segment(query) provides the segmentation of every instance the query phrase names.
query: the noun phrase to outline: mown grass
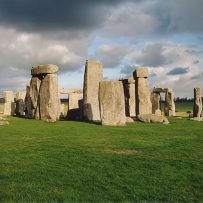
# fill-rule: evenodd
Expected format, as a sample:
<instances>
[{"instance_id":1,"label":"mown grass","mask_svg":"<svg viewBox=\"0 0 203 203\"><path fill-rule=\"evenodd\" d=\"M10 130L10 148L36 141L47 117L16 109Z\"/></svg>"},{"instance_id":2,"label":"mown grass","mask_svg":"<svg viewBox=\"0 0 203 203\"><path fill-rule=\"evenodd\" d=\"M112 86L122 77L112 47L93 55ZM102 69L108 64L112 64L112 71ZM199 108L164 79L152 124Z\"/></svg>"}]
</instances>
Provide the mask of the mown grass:
<instances>
[{"instance_id":1,"label":"mown grass","mask_svg":"<svg viewBox=\"0 0 203 203\"><path fill-rule=\"evenodd\" d=\"M180 119L172 118L170 125L136 123L130 124L124 127L110 127L87 123L66 121L62 121L50 124L39 121L10 117L10 126L0 126L0 202L118 202L152 201L163 202L203 202L202 186L203 180L203 123Z\"/></svg>"},{"instance_id":2,"label":"mown grass","mask_svg":"<svg viewBox=\"0 0 203 203\"><path fill-rule=\"evenodd\" d=\"M193 110L193 102L177 102L175 103L176 107L176 111L181 112L185 112L189 111L192 112Z\"/></svg>"}]
</instances>

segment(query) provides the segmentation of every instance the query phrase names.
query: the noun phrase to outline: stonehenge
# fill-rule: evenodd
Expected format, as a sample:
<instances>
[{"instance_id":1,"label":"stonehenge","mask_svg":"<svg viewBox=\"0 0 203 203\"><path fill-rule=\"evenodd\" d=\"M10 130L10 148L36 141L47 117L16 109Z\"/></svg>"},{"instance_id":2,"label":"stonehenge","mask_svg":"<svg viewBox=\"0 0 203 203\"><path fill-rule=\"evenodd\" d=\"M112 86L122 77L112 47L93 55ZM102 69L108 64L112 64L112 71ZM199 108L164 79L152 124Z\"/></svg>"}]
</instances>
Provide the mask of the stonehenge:
<instances>
[{"instance_id":1,"label":"stonehenge","mask_svg":"<svg viewBox=\"0 0 203 203\"><path fill-rule=\"evenodd\" d=\"M35 67L34 66L31 70L32 77L30 82L29 93L27 93L28 101L30 96L31 103L32 115L35 119L40 120L42 120L48 122L54 122L59 119L60 113L60 101L59 96L58 79L56 74L58 70L58 66L51 64L47 64L49 65L42 65Z\"/></svg>"},{"instance_id":2,"label":"stonehenge","mask_svg":"<svg viewBox=\"0 0 203 203\"><path fill-rule=\"evenodd\" d=\"M152 109L152 113L157 115L161 115L162 114L161 110L160 101L161 103L161 98L160 93L165 93L164 111L164 115L167 116L175 116L175 109L174 94L173 90L170 88L154 88L151 94Z\"/></svg>"},{"instance_id":3,"label":"stonehenge","mask_svg":"<svg viewBox=\"0 0 203 203\"><path fill-rule=\"evenodd\" d=\"M125 113L127 117L135 117L136 115L136 110L135 112L136 107L135 92L135 79L134 81L133 77L129 77L129 78L119 80L122 81L124 90L125 104Z\"/></svg>"},{"instance_id":4,"label":"stonehenge","mask_svg":"<svg viewBox=\"0 0 203 203\"><path fill-rule=\"evenodd\" d=\"M92 121L100 121L101 119L100 115L99 102L98 96L99 92L99 84L103 79L103 68L102 63L95 61L87 61L89 60L86 61L84 77L83 92L83 116L85 120Z\"/></svg>"},{"instance_id":5,"label":"stonehenge","mask_svg":"<svg viewBox=\"0 0 203 203\"><path fill-rule=\"evenodd\" d=\"M4 91L3 97L4 95L4 103L5 101L4 106L4 115L11 116L9 115L14 115L15 113L15 108L14 95L12 91Z\"/></svg>"},{"instance_id":6,"label":"stonehenge","mask_svg":"<svg viewBox=\"0 0 203 203\"><path fill-rule=\"evenodd\" d=\"M150 92L148 81L148 69L144 67L137 67L132 74L132 76L115 80L103 80L103 67L101 62L91 60L87 60L85 66L83 89L73 89L59 88L57 75L58 67L52 64L42 65L32 67L31 72L32 76L30 82L26 87L26 93L20 91L16 92L15 97L12 91L4 91L4 115L14 115L32 119L41 120L48 122L54 122L60 119L79 120L94 122L99 122L103 125L122 126L137 120L144 122L168 124L168 120L165 116L175 116L175 110L174 93L171 88L154 87L151 93ZM192 120L202 121L203 115L201 91L198 87L194 89L194 101L193 116ZM161 93L165 94L164 109L161 109ZM67 94L67 102L64 100L65 103L61 103L60 94ZM65 112L68 108L67 117ZM68 107L66 104L68 102Z\"/></svg>"},{"instance_id":7,"label":"stonehenge","mask_svg":"<svg viewBox=\"0 0 203 203\"><path fill-rule=\"evenodd\" d=\"M137 68L133 73L134 78L135 82L135 89L136 107L136 115L147 114L151 114L152 112L152 103L151 103L149 87L148 82L148 69L146 68Z\"/></svg>"},{"instance_id":8,"label":"stonehenge","mask_svg":"<svg viewBox=\"0 0 203 203\"><path fill-rule=\"evenodd\" d=\"M193 117L203 117L202 114L202 104L201 89L197 87L195 88L194 89L194 100L193 113Z\"/></svg>"},{"instance_id":9,"label":"stonehenge","mask_svg":"<svg viewBox=\"0 0 203 203\"><path fill-rule=\"evenodd\" d=\"M126 123L125 108L124 95L123 90L123 86L121 81L101 81L99 85L99 99L101 118L102 125L111 125L115 126L120 125L125 125Z\"/></svg>"}]
</instances>

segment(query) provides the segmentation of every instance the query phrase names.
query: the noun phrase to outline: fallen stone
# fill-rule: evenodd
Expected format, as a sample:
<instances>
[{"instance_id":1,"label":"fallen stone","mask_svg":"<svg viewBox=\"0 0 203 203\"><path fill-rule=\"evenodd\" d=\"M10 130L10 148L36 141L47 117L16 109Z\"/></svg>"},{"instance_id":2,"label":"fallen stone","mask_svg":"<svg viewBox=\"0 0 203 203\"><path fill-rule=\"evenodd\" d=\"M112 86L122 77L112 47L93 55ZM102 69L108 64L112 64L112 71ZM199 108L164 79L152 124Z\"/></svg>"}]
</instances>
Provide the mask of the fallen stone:
<instances>
[{"instance_id":1,"label":"fallen stone","mask_svg":"<svg viewBox=\"0 0 203 203\"><path fill-rule=\"evenodd\" d=\"M137 117L139 121L147 123L158 123L169 124L169 122L167 118L163 116L152 114L144 114L142 115L138 115Z\"/></svg>"},{"instance_id":2,"label":"fallen stone","mask_svg":"<svg viewBox=\"0 0 203 203\"><path fill-rule=\"evenodd\" d=\"M110 125L115 126L120 125L124 125L126 124L125 107L124 95L123 91L123 87L122 82L118 81L102 81L101 83L100 81L99 92L99 99L100 103L101 117L102 125Z\"/></svg>"},{"instance_id":3,"label":"fallen stone","mask_svg":"<svg viewBox=\"0 0 203 203\"><path fill-rule=\"evenodd\" d=\"M195 121L199 121L199 122L203 121L203 117L192 117L194 118L190 118L190 120Z\"/></svg>"},{"instance_id":4,"label":"fallen stone","mask_svg":"<svg viewBox=\"0 0 203 203\"><path fill-rule=\"evenodd\" d=\"M43 65L40 65L36 67L32 67L31 72L31 74L35 76L35 75L48 74L55 74L58 70L58 66L57 66L53 64L47 64Z\"/></svg>"},{"instance_id":5,"label":"fallen stone","mask_svg":"<svg viewBox=\"0 0 203 203\"><path fill-rule=\"evenodd\" d=\"M126 117L126 123L133 123L135 121L130 117Z\"/></svg>"},{"instance_id":6,"label":"fallen stone","mask_svg":"<svg viewBox=\"0 0 203 203\"><path fill-rule=\"evenodd\" d=\"M9 122L7 121L0 121L0 126L9 125Z\"/></svg>"}]
</instances>

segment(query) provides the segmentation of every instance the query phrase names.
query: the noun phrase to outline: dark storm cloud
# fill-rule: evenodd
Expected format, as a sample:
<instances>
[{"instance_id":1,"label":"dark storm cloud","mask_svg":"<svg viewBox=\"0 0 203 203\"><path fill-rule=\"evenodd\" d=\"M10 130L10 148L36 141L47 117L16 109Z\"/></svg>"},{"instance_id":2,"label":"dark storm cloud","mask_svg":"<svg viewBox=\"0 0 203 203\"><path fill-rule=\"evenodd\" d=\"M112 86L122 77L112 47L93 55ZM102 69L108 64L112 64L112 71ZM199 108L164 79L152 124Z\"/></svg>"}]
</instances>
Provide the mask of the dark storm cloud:
<instances>
[{"instance_id":1,"label":"dark storm cloud","mask_svg":"<svg viewBox=\"0 0 203 203\"><path fill-rule=\"evenodd\" d=\"M16 28L20 29L33 31L34 30L42 30L49 29L47 30L60 29L75 29L92 28L100 26L102 24L103 20L108 12L108 7L114 6L118 4L127 1L125 0L59 0L61 1L55 0L0 0L0 24L9 25Z\"/></svg>"},{"instance_id":2,"label":"dark storm cloud","mask_svg":"<svg viewBox=\"0 0 203 203\"><path fill-rule=\"evenodd\" d=\"M168 72L167 75L180 75L188 73L189 69L189 67L184 68L182 67L179 67L175 68Z\"/></svg>"}]
</instances>

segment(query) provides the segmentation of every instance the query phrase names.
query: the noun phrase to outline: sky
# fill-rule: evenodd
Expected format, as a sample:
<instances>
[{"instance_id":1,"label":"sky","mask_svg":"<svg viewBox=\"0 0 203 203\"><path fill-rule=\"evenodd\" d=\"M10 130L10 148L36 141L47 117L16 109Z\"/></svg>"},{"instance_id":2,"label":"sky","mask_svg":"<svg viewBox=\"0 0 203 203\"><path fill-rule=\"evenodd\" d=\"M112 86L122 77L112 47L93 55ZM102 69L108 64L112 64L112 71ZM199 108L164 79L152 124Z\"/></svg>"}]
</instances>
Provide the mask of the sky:
<instances>
[{"instance_id":1,"label":"sky","mask_svg":"<svg viewBox=\"0 0 203 203\"><path fill-rule=\"evenodd\" d=\"M138 67L148 67L149 71L149 80L150 88L157 87L168 87L173 88L176 97L193 97L193 87L199 87L203 89L203 0L86 0L0 0L0 96L4 90L11 90L15 92L25 90L25 86L29 83L31 77L30 73L31 67L43 64L55 64L59 66L59 70L58 74L60 87L69 88L82 88L85 61L92 59L103 62L104 72L104 79L117 79L132 76L134 70Z\"/></svg>"}]
</instances>

